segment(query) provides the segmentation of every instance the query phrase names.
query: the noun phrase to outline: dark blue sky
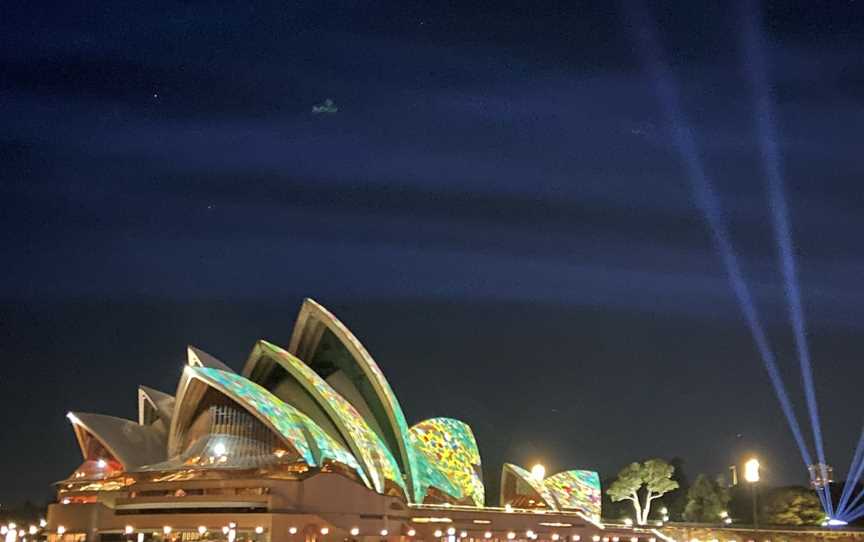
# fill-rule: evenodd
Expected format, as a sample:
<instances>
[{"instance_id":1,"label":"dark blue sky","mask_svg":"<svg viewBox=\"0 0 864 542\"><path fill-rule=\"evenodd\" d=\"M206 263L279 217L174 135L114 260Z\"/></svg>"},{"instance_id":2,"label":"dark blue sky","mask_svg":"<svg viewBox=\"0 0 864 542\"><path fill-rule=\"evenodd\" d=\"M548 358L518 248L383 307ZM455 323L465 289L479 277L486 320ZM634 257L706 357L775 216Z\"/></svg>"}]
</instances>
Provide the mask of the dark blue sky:
<instances>
[{"instance_id":1,"label":"dark blue sky","mask_svg":"<svg viewBox=\"0 0 864 542\"><path fill-rule=\"evenodd\" d=\"M5 476L0 501L48 494L48 485L77 467L76 444L62 415L70 408L135 417L135 385L144 383L173 393L186 343L194 343L238 369L256 338L286 344L299 303L308 295L331 307L366 343L392 381L411 423L435 414L462 418L475 427L489 476L496 476L502 460L597 468L607 477L628 461L655 455L685 457L689 474L720 472L742 450L760 450L775 483L802 480L803 469L687 184L625 21L614 3L314 2L287 3L89 2L40 3L11 1L0 19L0 262L0 338L4 464L22 465ZM764 3L765 28L802 286L829 459L843 472L864 413L849 404L864 375L859 356L864 318L860 233L864 228L860 131L864 123L864 7L854 2ZM802 403L754 130L752 99L740 59L737 11L723 1L650 4L696 133L797 404ZM330 97L340 111L316 116L310 110Z\"/></svg>"}]
</instances>

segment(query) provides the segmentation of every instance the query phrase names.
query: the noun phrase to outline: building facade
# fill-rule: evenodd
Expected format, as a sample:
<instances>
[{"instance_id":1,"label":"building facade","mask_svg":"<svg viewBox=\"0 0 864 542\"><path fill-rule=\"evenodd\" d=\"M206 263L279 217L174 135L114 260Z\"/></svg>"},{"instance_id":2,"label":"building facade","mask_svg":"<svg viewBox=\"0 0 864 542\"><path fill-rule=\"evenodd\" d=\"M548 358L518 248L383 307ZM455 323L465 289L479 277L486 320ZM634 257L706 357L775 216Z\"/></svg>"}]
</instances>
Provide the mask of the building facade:
<instances>
[{"instance_id":1,"label":"building facade","mask_svg":"<svg viewBox=\"0 0 864 542\"><path fill-rule=\"evenodd\" d=\"M82 453L82 463L67 479L57 483L57 502L49 507L47 528L52 542L123 541L131 542L221 540L234 541L305 540L491 540L610 541L610 531L600 524L600 485L596 471L570 470L550 476L506 463L503 468L498 506L487 506L479 449L470 426L459 420L441 416L409 425L394 393L376 362L348 328L317 302L307 299L303 303L287 349L263 340L255 344L240 373L205 352L189 346L183 371L174 395L142 386L138 390L138 421L73 411L68 415ZM621 530L620 537L650 540L658 533Z\"/></svg>"}]
</instances>

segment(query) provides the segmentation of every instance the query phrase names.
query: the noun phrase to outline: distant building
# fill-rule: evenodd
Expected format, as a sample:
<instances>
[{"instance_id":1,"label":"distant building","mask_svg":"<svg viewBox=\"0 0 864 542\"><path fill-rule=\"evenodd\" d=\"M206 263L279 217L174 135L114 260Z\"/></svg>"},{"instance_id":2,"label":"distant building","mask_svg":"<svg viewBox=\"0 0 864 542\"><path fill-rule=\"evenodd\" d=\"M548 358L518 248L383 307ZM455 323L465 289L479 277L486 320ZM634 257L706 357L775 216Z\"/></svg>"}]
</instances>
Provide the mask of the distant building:
<instances>
[{"instance_id":1,"label":"distant building","mask_svg":"<svg viewBox=\"0 0 864 542\"><path fill-rule=\"evenodd\" d=\"M503 466L500 507L487 507L479 451L471 427L455 418L431 418L409 427L398 401L378 365L352 333L324 307L309 299L303 303L287 350L263 340L255 345L240 374L206 353L191 346L174 396L143 386L138 389L138 421L74 412L69 415L84 461L67 479L57 483L57 502L49 507L47 531L52 542L115 541L143 542L153 540L193 542L199 540L254 541L431 540L531 540L570 541L609 540L610 530L600 531L600 485L596 472L573 470L546 477L509 464ZM432 374L420 378L442 378Z\"/></svg>"}]
</instances>

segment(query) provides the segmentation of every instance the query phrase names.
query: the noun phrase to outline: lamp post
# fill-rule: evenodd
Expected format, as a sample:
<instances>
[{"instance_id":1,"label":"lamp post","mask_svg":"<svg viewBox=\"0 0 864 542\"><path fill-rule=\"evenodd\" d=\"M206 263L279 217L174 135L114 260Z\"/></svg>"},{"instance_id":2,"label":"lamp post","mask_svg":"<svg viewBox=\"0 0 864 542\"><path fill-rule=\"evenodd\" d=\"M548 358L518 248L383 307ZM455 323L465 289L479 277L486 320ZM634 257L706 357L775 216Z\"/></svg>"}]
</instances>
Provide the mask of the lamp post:
<instances>
[{"instance_id":1,"label":"lamp post","mask_svg":"<svg viewBox=\"0 0 864 542\"><path fill-rule=\"evenodd\" d=\"M745 464L744 479L751 485L752 493L753 520L754 530L758 530L758 520L757 497L758 493L757 488L757 484L760 479L760 462L755 458L750 458Z\"/></svg>"}]
</instances>

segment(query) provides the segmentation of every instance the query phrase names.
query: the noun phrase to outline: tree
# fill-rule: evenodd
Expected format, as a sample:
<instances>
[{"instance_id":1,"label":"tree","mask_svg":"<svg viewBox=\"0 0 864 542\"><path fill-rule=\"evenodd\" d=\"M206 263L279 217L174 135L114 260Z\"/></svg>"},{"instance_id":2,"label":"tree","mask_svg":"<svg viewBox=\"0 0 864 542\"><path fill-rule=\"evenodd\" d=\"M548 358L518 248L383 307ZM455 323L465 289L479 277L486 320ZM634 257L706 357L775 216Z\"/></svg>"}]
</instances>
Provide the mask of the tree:
<instances>
[{"instance_id":1,"label":"tree","mask_svg":"<svg viewBox=\"0 0 864 542\"><path fill-rule=\"evenodd\" d=\"M671 478L675 468L662 459L651 459L641 463L635 462L623 468L619 473L617 478L606 492L614 502L625 500L631 501L636 515L636 522L641 525L647 524L651 508L652 501L673 490L678 488L678 483Z\"/></svg>"},{"instance_id":2,"label":"tree","mask_svg":"<svg viewBox=\"0 0 864 542\"><path fill-rule=\"evenodd\" d=\"M767 523L782 525L819 525L826 518L818 496L811 490L798 486L778 489L769 494L763 509L764 518Z\"/></svg>"},{"instance_id":3,"label":"tree","mask_svg":"<svg viewBox=\"0 0 864 542\"><path fill-rule=\"evenodd\" d=\"M687 494L691 484L684 468L685 464L684 458L674 457L668 461L675 468L672 479L678 482L678 491L669 498L663 498L661 502L667 505L668 515L673 521L681 521L683 518L683 513L686 506Z\"/></svg>"},{"instance_id":4,"label":"tree","mask_svg":"<svg viewBox=\"0 0 864 542\"><path fill-rule=\"evenodd\" d=\"M715 523L721 521L721 514L726 511L730 498L728 490L716 481L703 474L699 474L688 492L683 516L686 521L695 522Z\"/></svg>"}]
</instances>

